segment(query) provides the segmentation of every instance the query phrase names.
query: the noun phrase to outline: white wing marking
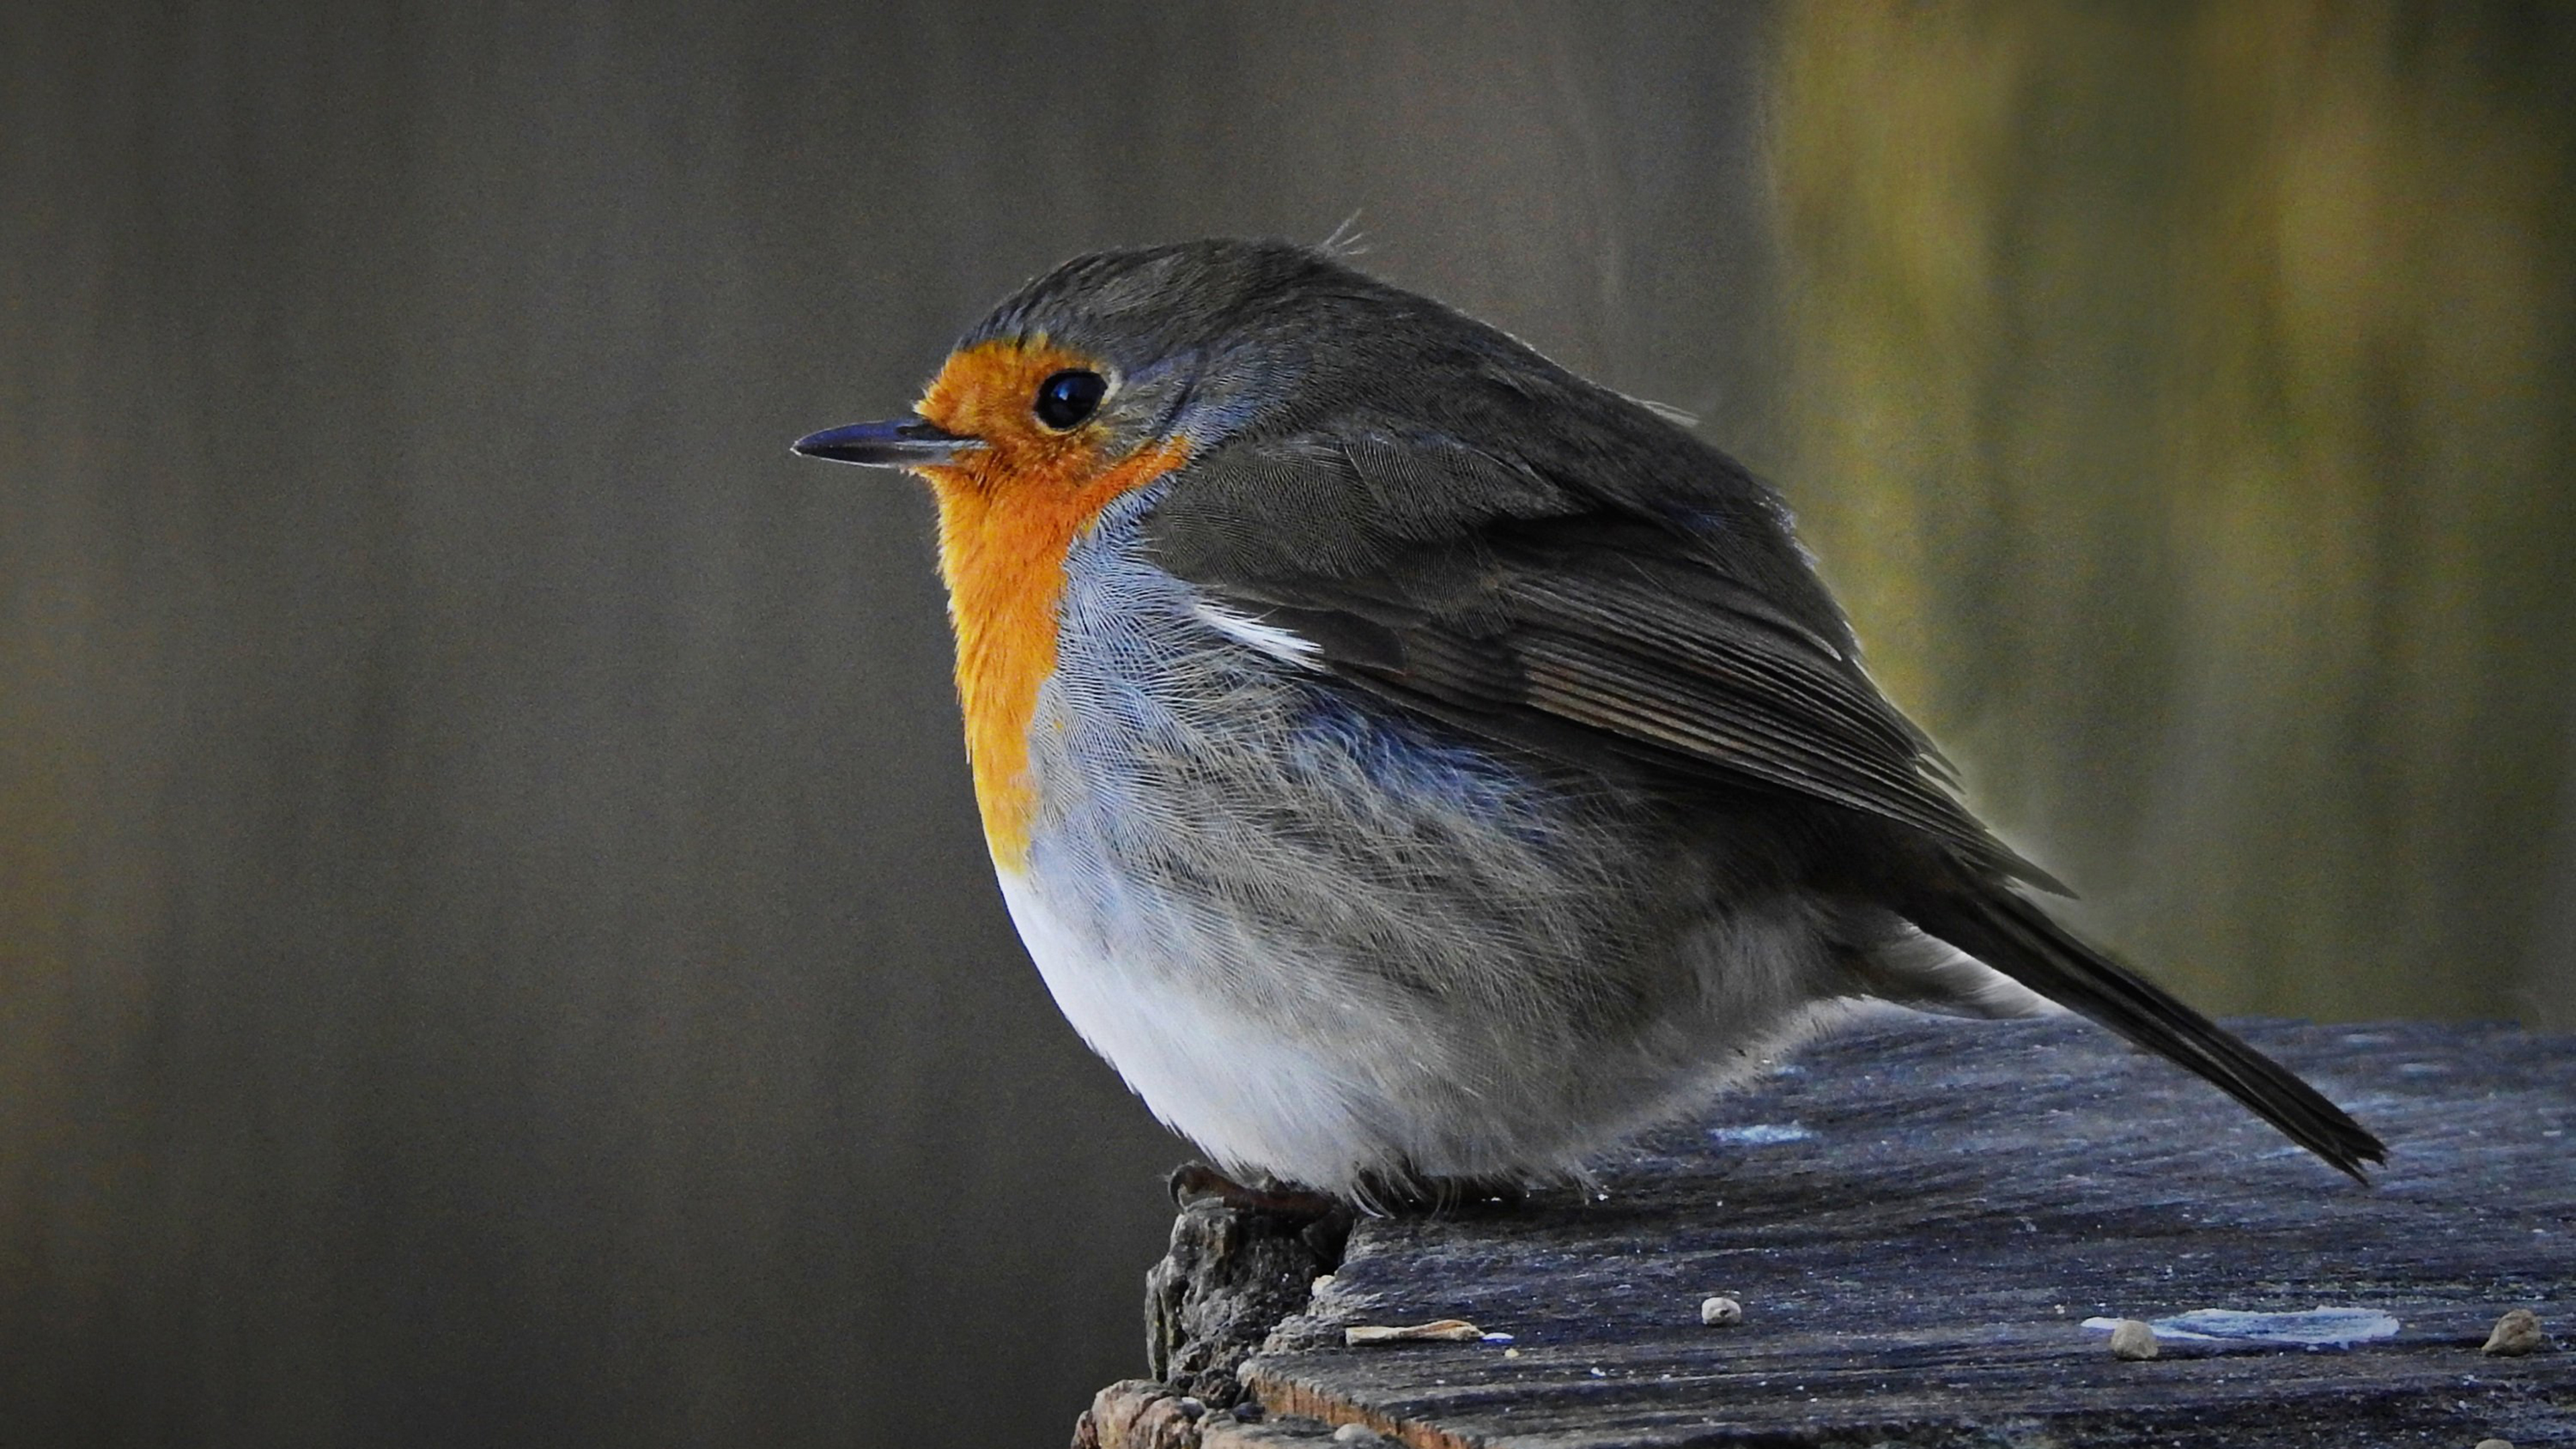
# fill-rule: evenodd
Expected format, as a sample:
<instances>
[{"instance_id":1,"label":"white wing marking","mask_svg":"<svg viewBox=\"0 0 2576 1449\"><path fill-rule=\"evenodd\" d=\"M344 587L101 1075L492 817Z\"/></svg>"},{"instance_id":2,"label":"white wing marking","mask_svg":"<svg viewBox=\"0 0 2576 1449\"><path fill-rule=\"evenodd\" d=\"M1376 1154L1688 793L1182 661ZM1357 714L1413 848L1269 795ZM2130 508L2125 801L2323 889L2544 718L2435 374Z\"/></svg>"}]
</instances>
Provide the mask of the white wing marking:
<instances>
[{"instance_id":1,"label":"white wing marking","mask_svg":"<svg viewBox=\"0 0 2576 1449\"><path fill-rule=\"evenodd\" d=\"M1321 646L1288 630L1231 610L1210 601L1200 600L1193 605L1193 612L1197 618L1220 633L1265 655L1304 667L1317 667Z\"/></svg>"}]
</instances>

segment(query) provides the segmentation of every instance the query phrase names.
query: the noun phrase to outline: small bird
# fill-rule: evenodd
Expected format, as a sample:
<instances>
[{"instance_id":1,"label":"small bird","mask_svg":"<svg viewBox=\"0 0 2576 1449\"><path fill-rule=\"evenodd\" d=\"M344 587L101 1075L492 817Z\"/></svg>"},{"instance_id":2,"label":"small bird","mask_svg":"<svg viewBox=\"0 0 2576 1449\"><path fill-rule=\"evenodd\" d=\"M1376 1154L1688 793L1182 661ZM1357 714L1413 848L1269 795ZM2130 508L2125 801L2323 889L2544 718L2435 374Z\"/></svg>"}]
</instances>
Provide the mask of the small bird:
<instances>
[{"instance_id":1,"label":"small bird","mask_svg":"<svg viewBox=\"0 0 2576 1449\"><path fill-rule=\"evenodd\" d=\"M965 335L907 418L820 431L792 445L803 456L909 470L935 494L968 758L1002 897L1068 1020L1159 1116L1241 1183L1388 1207L1578 1179L1600 1149L1689 1110L1840 1009L1871 998L1954 1015L2012 1018L2067 1007L2200 1076L2348 1175L2385 1157L2382 1143L2300 1079L2056 923L2029 895L2063 889L1971 816L1929 739L1879 692L1773 490L1665 414L1567 371L1501 331L1309 248L1277 241L1206 240L1081 256L1026 284Z\"/></svg>"}]
</instances>

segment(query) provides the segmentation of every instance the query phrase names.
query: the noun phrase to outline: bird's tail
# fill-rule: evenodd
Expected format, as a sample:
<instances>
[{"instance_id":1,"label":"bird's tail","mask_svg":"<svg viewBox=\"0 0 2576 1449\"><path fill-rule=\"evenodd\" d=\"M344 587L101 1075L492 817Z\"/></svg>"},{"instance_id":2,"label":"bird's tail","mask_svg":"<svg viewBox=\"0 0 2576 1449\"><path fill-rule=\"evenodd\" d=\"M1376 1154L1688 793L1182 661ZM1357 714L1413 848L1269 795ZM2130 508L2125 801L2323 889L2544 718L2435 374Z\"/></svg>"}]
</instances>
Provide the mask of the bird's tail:
<instances>
[{"instance_id":1,"label":"bird's tail","mask_svg":"<svg viewBox=\"0 0 2576 1449\"><path fill-rule=\"evenodd\" d=\"M2356 1180L2365 1180L2360 1165L2385 1161L2385 1147L2375 1136L2295 1075L2167 993L2082 941L2022 897L2000 884L1977 883L1926 895L1905 912L1920 928L1978 958L2019 983L2091 1019L2141 1047L2154 1051L2217 1086L2301 1145Z\"/></svg>"}]
</instances>

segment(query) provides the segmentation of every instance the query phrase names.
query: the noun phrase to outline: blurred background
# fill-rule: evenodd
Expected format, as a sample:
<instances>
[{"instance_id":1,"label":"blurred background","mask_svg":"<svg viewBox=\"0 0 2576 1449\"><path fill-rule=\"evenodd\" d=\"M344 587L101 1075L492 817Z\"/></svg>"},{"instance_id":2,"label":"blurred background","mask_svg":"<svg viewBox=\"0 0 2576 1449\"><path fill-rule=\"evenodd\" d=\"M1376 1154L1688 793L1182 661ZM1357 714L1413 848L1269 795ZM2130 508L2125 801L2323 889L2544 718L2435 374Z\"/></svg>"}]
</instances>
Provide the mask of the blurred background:
<instances>
[{"instance_id":1,"label":"blurred background","mask_svg":"<svg viewBox=\"0 0 2576 1449\"><path fill-rule=\"evenodd\" d=\"M1610 386L1676 404L1786 490L1891 690L1952 747L1984 812L2085 893L2080 919L2217 1012L2576 1020L2576 9L2476 4L1133 6L95 5L19 0L0 20L0 1442L31 1445L1056 1444L1097 1385L1141 1369L1140 1283L1169 1219L1158 1175L1184 1155L1062 1025L1001 913L967 793L924 497L888 477L791 460L789 438L900 409L960 329L1023 277L1086 248L1218 232L1320 238L1356 214L1372 270L1480 313Z\"/></svg>"}]
</instances>

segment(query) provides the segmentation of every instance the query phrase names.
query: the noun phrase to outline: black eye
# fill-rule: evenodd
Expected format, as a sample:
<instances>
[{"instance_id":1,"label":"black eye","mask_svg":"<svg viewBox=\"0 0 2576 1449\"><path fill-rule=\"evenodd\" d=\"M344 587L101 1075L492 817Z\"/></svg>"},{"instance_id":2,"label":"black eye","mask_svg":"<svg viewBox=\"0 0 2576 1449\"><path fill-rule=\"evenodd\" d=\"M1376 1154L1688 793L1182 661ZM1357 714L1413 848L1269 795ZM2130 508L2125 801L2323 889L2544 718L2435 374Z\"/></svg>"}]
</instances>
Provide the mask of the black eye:
<instances>
[{"instance_id":1,"label":"black eye","mask_svg":"<svg viewBox=\"0 0 2576 1449\"><path fill-rule=\"evenodd\" d=\"M1085 370L1067 370L1050 375L1039 387L1033 406L1036 417L1049 428L1061 431L1072 428L1093 414L1106 392L1108 384L1099 374Z\"/></svg>"}]
</instances>

